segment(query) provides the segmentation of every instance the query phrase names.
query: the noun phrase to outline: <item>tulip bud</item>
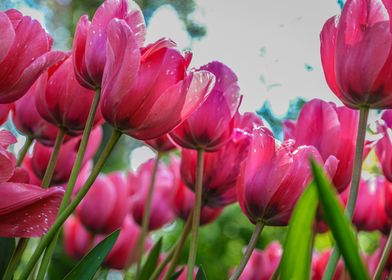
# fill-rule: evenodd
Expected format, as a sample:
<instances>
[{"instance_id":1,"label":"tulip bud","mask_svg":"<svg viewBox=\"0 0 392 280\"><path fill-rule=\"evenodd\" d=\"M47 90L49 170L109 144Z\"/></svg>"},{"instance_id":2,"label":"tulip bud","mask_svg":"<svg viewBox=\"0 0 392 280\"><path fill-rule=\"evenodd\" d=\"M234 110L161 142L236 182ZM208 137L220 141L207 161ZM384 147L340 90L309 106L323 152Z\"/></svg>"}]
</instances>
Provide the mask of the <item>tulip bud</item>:
<instances>
[{"instance_id":1,"label":"tulip bud","mask_svg":"<svg viewBox=\"0 0 392 280\"><path fill-rule=\"evenodd\" d=\"M313 280L322 280L329 260L331 255L331 250L327 251L322 252L324 253L318 254L314 254L312 259L311 278ZM345 275L344 270L344 266L342 260L340 259L337 265L333 278L333 280L349 280L349 278Z\"/></svg>"},{"instance_id":2,"label":"tulip bud","mask_svg":"<svg viewBox=\"0 0 392 280\"><path fill-rule=\"evenodd\" d=\"M82 259L91 248L93 237L83 226L79 219L74 216L70 216L66 221L64 225L63 234L64 249L67 254L71 257L77 260Z\"/></svg>"}]
</instances>

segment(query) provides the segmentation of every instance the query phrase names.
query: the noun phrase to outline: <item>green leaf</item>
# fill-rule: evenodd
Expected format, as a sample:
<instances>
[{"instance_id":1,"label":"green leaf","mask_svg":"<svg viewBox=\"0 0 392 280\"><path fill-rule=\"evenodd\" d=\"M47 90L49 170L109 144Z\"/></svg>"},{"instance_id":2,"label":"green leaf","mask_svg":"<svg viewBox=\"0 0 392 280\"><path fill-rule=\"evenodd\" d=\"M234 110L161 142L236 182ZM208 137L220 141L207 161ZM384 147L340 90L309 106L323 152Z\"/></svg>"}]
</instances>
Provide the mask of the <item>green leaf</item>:
<instances>
[{"instance_id":1,"label":"green leaf","mask_svg":"<svg viewBox=\"0 0 392 280\"><path fill-rule=\"evenodd\" d=\"M105 257L107 256L114 245L119 235L120 230L116 230L108 236L97 245L71 270L69 274L66 275L63 280L88 280L92 279L100 267Z\"/></svg>"},{"instance_id":2,"label":"green leaf","mask_svg":"<svg viewBox=\"0 0 392 280\"><path fill-rule=\"evenodd\" d=\"M142 268L140 275L140 280L148 280L154 271L157 265L159 257L160 251L161 253L162 241L162 236L155 245L148 256L146 261Z\"/></svg>"},{"instance_id":3,"label":"green leaf","mask_svg":"<svg viewBox=\"0 0 392 280\"><path fill-rule=\"evenodd\" d=\"M289 224L288 233L284 246L284 250L280 267L281 279L310 279L310 275L312 251L313 224L318 204L317 192L313 182L312 182L301 196L295 207Z\"/></svg>"},{"instance_id":4,"label":"green leaf","mask_svg":"<svg viewBox=\"0 0 392 280\"><path fill-rule=\"evenodd\" d=\"M324 218L330 228L340 252L344 259L345 265L351 275L351 279L361 280L370 278L359 254L359 248L352 224L344 214L342 206L338 201L333 187L330 182L323 173L323 169L312 160L311 161L312 168L315 182L319 196L321 206L324 214Z\"/></svg>"},{"instance_id":5,"label":"green leaf","mask_svg":"<svg viewBox=\"0 0 392 280\"><path fill-rule=\"evenodd\" d=\"M182 269L181 269L173 274L174 275L170 276L169 280L177 280L179 276L180 276L184 269L183 267Z\"/></svg>"},{"instance_id":6,"label":"green leaf","mask_svg":"<svg viewBox=\"0 0 392 280\"><path fill-rule=\"evenodd\" d=\"M0 257L0 278L2 278L4 274L8 264L10 260L15 249L15 239L13 238L0 238L0 246L1 250Z\"/></svg>"},{"instance_id":7,"label":"green leaf","mask_svg":"<svg viewBox=\"0 0 392 280\"><path fill-rule=\"evenodd\" d=\"M207 280L206 274L205 273L202 267L203 266L200 266L195 279L198 280Z\"/></svg>"}]
</instances>

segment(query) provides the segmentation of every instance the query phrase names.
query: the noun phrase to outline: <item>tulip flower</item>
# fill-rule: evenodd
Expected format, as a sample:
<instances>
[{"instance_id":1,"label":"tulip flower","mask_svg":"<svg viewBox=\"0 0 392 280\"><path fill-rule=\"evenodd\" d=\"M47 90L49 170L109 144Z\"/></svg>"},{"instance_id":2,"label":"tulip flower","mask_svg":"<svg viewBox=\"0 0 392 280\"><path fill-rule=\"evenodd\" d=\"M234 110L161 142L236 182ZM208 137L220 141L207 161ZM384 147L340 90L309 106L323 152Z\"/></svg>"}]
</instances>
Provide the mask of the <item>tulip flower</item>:
<instances>
[{"instance_id":1,"label":"tulip flower","mask_svg":"<svg viewBox=\"0 0 392 280\"><path fill-rule=\"evenodd\" d=\"M162 163L160 163L157 170L155 188L153 195L151 207L151 214L148 225L148 230L156 230L173 221L174 215L171 205L173 197L173 176L169 169ZM135 174L130 173L128 177L129 183L134 193L131 198L131 212L134 219L137 224L142 225L142 222L144 214L144 206L146 202L148 190L150 182L150 178L153 170L154 160L150 159L139 167Z\"/></svg>"},{"instance_id":2,"label":"tulip flower","mask_svg":"<svg viewBox=\"0 0 392 280\"><path fill-rule=\"evenodd\" d=\"M177 144L188 149L202 149L206 151L216 151L230 139L234 126L234 117L237 112L241 99L240 90L237 81L237 77L233 71L227 66L219 62L215 61L199 68L203 70L209 71L215 75L216 79L215 85L210 95L200 108L169 134Z\"/></svg>"},{"instance_id":3,"label":"tulip flower","mask_svg":"<svg viewBox=\"0 0 392 280\"><path fill-rule=\"evenodd\" d=\"M7 131L0 131L0 237L18 237L22 238L34 237L38 237L46 233L56 218L58 208L62 198L64 191L60 188L55 187L50 189L44 189L34 185L22 183L26 181L26 174L15 166L16 160L14 156L7 151L8 146L16 142L16 138L12 134Z\"/></svg>"},{"instance_id":4,"label":"tulip flower","mask_svg":"<svg viewBox=\"0 0 392 280\"><path fill-rule=\"evenodd\" d=\"M119 172L108 175L100 175L93 184L90 190L79 205L76 212L82 224L88 229L94 233L108 234L121 227L125 217L129 210L129 207L127 193L128 195L127 183Z\"/></svg>"},{"instance_id":5,"label":"tulip flower","mask_svg":"<svg viewBox=\"0 0 392 280\"><path fill-rule=\"evenodd\" d=\"M52 44L52 38L47 34L38 21L35 20L28 16L24 16L18 11L14 9L10 9L5 12L0 11L0 32L2 37L0 44L0 103L3 104L15 101L24 95L43 71L63 58L64 54L60 52L50 52Z\"/></svg>"},{"instance_id":6,"label":"tulip flower","mask_svg":"<svg viewBox=\"0 0 392 280\"><path fill-rule=\"evenodd\" d=\"M385 177L392 183L392 155L391 151L392 147L392 110L385 110L381 116L381 120L378 121L377 130L381 138L376 142L375 151L381 165L382 170Z\"/></svg>"},{"instance_id":7,"label":"tulip flower","mask_svg":"<svg viewBox=\"0 0 392 280\"><path fill-rule=\"evenodd\" d=\"M79 219L74 216L70 216L64 224L63 235L64 249L67 254L71 257L77 260L82 259L91 248L92 243L93 239L93 235L88 232L83 226Z\"/></svg>"},{"instance_id":8,"label":"tulip flower","mask_svg":"<svg viewBox=\"0 0 392 280\"><path fill-rule=\"evenodd\" d=\"M237 200L237 196L235 187L238 179L241 163L246 159L251 138L245 131L238 130L228 142L216 152L204 152L204 159L203 180L202 184L203 192L203 203L211 207L222 207L233 203ZM197 151L186 149L182 149L181 154L181 176L183 181L190 189L194 190L195 186L196 173Z\"/></svg>"},{"instance_id":9,"label":"tulip flower","mask_svg":"<svg viewBox=\"0 0 392 280\"><path fill-rule=\"evenodd\" d=\"M6 104L0 104L0 126L8 120L9 112L13 109L14 105L13 103L10 103Z\"/></svg>"},{"instance_id":10,"label":"tulip flower","mask_svg":"<svg viewBox=\"0 0 392 280\"><path fill-rule=\"evenodd\" d=\"M388 205L386 203L386 199L389 199L387 190L390 184L383 176L376 175L373 177L368 179L362 178L360 184L358 198L353 218L353 223L358 230L367 231L371 231L378 230L384 233L388 233L392 225L387 214ZM346 203L348 198L348 190L341 195L341 197L344 203Z\"/></svg>"},{"instance_id":11,"label":"tulip flower","mask_svg":"<svg viewBox=\"0 0 392 280\"><path fill-rule=\"evenodd\" d=\"M147 140L159 137L170 131L196 110L208 95L214 82L213 75L207 71L186 71L192 56L187 52L184 56L175 46L174 42L167 39L162 39L140 50L135 41L135 35L124 21L113 20L108 27L109 32L107 58L103 81L101 111L106 121L117 129L139 140ZM163 105L166 110L161 110Z\"/></svg>"},{"instance_id":12,"label":"tulip flower","mask_svg":"<svg viewBox=\"0 0 392 280\"><path fill-rule=\"evenodd\" d=\"M58 128L41 117L36 108L35 103L36 96L41 93L39 92L46 89L42 85L44 81L43 79L38 79L22 98L19 99L15 104L13 111L13 122L18 131L22 134L32 139L34 139L45 145L53 146L58 132Z\"/></svg>"},{"instance_id":13,"label":"tulip flower","mask_svg":"<svg viewBox=\"0 0 392 280\"><path fill-rule=\"evenodd\" d=\"M175 184L174 189L173 209L176 215L180 218L186 221L191 213L194 207L194 194L182 181L180 175L180 161L176 158L172 157L170 163L170 168L174 177ZM203 206L201 210L200 221L200 225L202 225L210 223L217 219L222 212L223 208L212 208L208 206Z\"/></svg>"},{"instance_id":14,"label":"tulip flower","mask_svg":"<svg viewBox=\"0 0 392 280\"><path fill-rule=\"evenodd\" d=\"M169 137L168 134L165 134L157 138L152 139L145 141L145 143L159 153L164 153L169 152L177 148L176 147L176 146Z\"/></svg>"},{"instance_id":15,"label":"tulip flower","mask_svg":"<svg viewBox=\"0 0 392 280\"><path fill-rule=\"evenodd\" d=\"M328 251L324 251L323 253L319 254L314 254L312 260L311 275L311 279L314 280L322 280L329 260L331 255L331 251L330 250ZM349 278L345 276L344 271L344 267L343 262L344 261L340 260L337 265L336 271L335 272L333 276L333 280L348 280Z\"/></svg>"},{"instance_id":16,"label":"tulip flower","mask_svg":"<svg viewBox=\"0 0 392 280\"><path fill-rule=\"evenodd\" d=\"M100 88L106 61L107 53L107 49L106 45L109 31L107 30L109 24L112 19L122 19L127 26L129 27L133 34L136 47L142 47L145 39L146 28L143 16L140 9L134 1L120 0L107 0L96 10L91 23L86 15L82 16L79 21L76 28L73 49L73 61L76 77L81 84L87 88L92 89Z\"/></svg>"},{"instance_id":17,"label":"tulip flower","mask_svg":"<svg viewBox=\"0 0 392 280\"><path fill-rule=\"evenodd\" d=\"M277 242L273 242L267 246L264 250L254 250L244 271L239 279L242 280L248 280L252 279L263 280L267 280L271 279L271 278L278 266L283 252L281 245Z\"/></svg>"},{"instance_id":18,"label":"tulip flower","mask_svg":"<svg viewBox=\"0 0 392 280\"><path fill-rule=\"evenodd\" d=\"M62 184L68 181L76 157L80 142L80 137L69 140L68 142L61 146L57 162L52 179L52 184ZM39 143L36 143L33 150L31 161L31 167L37 177L42 179L45 173L52 151L52 147L47 147ZM82 166L92 159L99 147L102 137L102 128L97 126L93 131L89 140L85 154L83 159Z\"/></svg>"},{"instance_id":19,"label":"tulip flower","mask_svg":"<svg viewBox=\"0 0 392 280\"><path fill-rule=\"evenodd\" d=\"M313 99L305 104L300 112L296 124L292 122L284 122L285 132L285 139L289 139L291 134L296 147L303 145L309 145L313 146L318 150L324 161L330 156L334 156L339 161L336 172L332 179L335 187L340 192L344 191L351 182L355 148L355 137L357 133L358 112L344 107L338 107L334 104L317 99Z\"/></svg>"},{"instance_id":20,"label":"tulip flower","mask_svg":"<svg viewBox=\"0 0 392 280\"><path fill-rule=\"evenodd\" d=\"M356 109L363 107L382 109L392 108L392 70L391 65L392 51L391 7L383 2L368 0L347 0L340 16L334 16L326 21L320 35L321 46L320 50L323 67L327 83L336 96L347 106Z\"/></svg>"},{"instance_id":21,"label":"tulip flower","mask_svg":"<svg viewBox=\"0 0 392 280\"><path fill-rule=\"evenodd\" d=\"M94 97L94 91L86 89L79 84L73 71L72 61L72 57L67 57L62 63L51 68L40 78L44 80L41 85L44 88L39 89L40 93L36 98L36 106L39 113L45 120L64 130L68 135L80 135L85 128L89 112L88 108L90 108ZM96 125L101 122L102 117L99 113L95 116L94 123Z\"/></svg>"}]
</instances>

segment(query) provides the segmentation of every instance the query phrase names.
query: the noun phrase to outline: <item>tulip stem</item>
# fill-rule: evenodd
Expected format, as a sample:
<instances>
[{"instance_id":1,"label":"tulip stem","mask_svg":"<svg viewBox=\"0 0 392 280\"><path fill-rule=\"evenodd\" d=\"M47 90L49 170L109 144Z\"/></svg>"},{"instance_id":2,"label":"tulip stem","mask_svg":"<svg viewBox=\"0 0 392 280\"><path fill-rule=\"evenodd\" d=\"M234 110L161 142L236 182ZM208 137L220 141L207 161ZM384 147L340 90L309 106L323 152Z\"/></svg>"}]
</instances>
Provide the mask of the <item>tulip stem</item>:
<instances>
[{"instance_id":1,"label":"tulip stem","mask_svg":"<svg viewBox=\"0 0 392 280\"><path fill-rule=\"evenodd\" d=\"M147 198L146 202L144 206L142 223L141 232L138 242L137 255L137 260L136 279L140 278L141 269L141 265L145 240L148 233L149 224L150 220L151 212L151 207L153 196L156 178L157 173L159 164L162 154L158 152L155 159L153 169L150 180L149 188L148 189Z\"/></svg>"},{"instance_id":2,"label":"tulip stem","mask_svg":"<svg viewBox=\"0 0 392 280\"><path fill-rule=\"evenodd\" d=\"M184 227L183 231L178 242L173 248L173 254L171 262L169 267L166 273L164 280L166 280L170 279L170 278L174 272L179 260L184 245L187 237L188 236L191 229L192 222L193 210L189 215ZM162 269L163 270L164 266Z\"/></svg>"},{"instance_id":3,"label":"tulip stem","mask_svg":"<svg viewBox=\"0 0 392 280\"><path fill-rule=\"evenodd\" d=\"M251 256L253 251L256 246L259 237L264 227L264 224L261 220L256 223L255 228L252 235L251 240L250 240L245 252L240 263L240 264L233 275L231 276L230 280L235 280L239 279L240 276L245 268L247 263Z\"/></svg>"},{"instance_id":4,"label":"tulip stem","mask_svg":"<svg viewBox=\"0 0 392 280\"><path fill-rule=\"evenodd\" d=\"M362 163L366 132L367 123L369 112L369 107L364 106L360 107L360 111L356 144L355 154L353 167L352 172L352 178L351 185L348 202L346 206L345 213L347 217L351 220L352 219L358 194L359 185L361 177ZM330 258L322 280L332 279L335 272L336 268L340 255L338 248L335 247Z\"/></svg>"},{"instance_id":5,"label":"tulip stem","mask_svg":"<svg viewBox=\"0 0 392 280\"><path fill-rule=\"evenodd\" d=\"M58 131L53 149L52 150L51 156L43 178L42 181L41 186L44 188L48 188L51 182L55 169L60 151L64 138L65 134L65 130L63 128L59 128Z\"/></svg>"},{"instance_id":6,"label":"tulip stem","mask_svg":"<svg viewBox=\"0 0 392 280\"><path fill-rule=\"evenodd\" d=\"M189 253L188 260L188 268L186 280L193 280L193 273L196 259L197 249L198 234L200 222L201 209L202 205L202 190L204 162L204 149L198 149L197 152L196 180L195 183L195 199L192 222L191 235L191 240Z\"/></svg>"},{"instance_id":7,"label":"tulip stem","mask_svg":"<svg viewBox=\"0 0 392 280\"><path fill-rule=\"evenodd\" d=\"M377 268L373 278L373 280L380 280L384 269L389 257L392 247L392 229L390 232L385 246L380 260L377 266Z\"/></svg>"},{"instance_id":8,"label":"tulip stem","mask_svg":"<svg viewBox=\"0 0 392 280\"><path fill-rule=\"evenodd\" d=\"M19 153L17 161L17 166L20 166L22 163L26 155L34 140L35 139L31 137L27 137L25 142L22 148Z\"/></svg>"},{"instance_id":9,"label":"tulip stem","mask_svg":"<svg viewBox=\"0 0 392 280\"><path fill-rule=\"evenodd\" d=\"M76 159L73 166L67 185L66 191L62 200L59 210L59 214L63 212L66 207L69 203L72 194L81 168L88 143L89 137L94 124L95 117L99 103L101 94L100 90L96 90L94 96L94 97L89 113L78 150ZM48 247L45 251L37 276L37 280L43 280L45 275L55 248L57 243L59 231Z\"/></svg>"},{"instance_id":10,"label":"tulip stem","mask_svg":"<svg viewBox=\"0 0 392 280\"><path fill-rule=\"evenodd\" d=\"M122 134L119 130L114 130L108 142L95 165L86 181L75 197L72 201L57 218L55 222L51 228L47 233L41 240L34 252L29 261L26 265L19 279L22 280L26 280L34 267L34 266L45 249L53 239L56 235L58 230L59 230L66 220L72 213L87 193L95 180L98 176L111 152L120 138Z\"/></svg>"}]
</instances>

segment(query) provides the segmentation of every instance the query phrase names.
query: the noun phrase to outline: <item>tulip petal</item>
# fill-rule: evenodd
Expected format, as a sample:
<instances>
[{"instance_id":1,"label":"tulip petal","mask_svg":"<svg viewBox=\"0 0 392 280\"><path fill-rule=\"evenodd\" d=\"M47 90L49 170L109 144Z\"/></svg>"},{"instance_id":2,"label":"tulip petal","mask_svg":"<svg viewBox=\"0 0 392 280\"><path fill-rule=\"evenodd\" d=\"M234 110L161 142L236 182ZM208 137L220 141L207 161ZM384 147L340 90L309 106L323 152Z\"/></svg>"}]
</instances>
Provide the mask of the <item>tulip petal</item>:
<instances>
[{"instance_id":1,"label":"tulip petal","mask_svg":"<svg viewBox=\"0 0 392 280\"><path fill-rule=\"evenodd\" d=\"M1 63L8 53L12 46L15 38L15 32L13 28L12 24L6 13L0 11L0 34L2 34L1 42L0 47L0 63Z\"/></svg>"},{"instance_id":2,"label":"tulip petal","mask_svg":"<svg viewBox=\"0 0 392 280\"><path fill-rule=\"evenodd\" d=\"M61 201L64 191L63 189L54 187L49 189L45 189L32 185L12 183L2 183L0 187L0 236L5 237L38 237L46 233L54 221L56 217L59 205Z\"/></svg>"}]
</instances>

